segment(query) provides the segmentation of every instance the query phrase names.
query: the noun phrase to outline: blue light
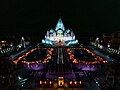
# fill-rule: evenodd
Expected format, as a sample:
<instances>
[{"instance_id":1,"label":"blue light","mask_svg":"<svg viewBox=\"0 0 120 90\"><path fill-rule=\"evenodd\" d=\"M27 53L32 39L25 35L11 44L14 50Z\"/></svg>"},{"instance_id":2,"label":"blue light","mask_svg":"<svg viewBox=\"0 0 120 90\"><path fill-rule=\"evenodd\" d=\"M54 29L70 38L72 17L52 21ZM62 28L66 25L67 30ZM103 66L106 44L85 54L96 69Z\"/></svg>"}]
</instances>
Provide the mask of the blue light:
<instances>
[{"instance_id":1,"label":"blue light","mask_svg":"<svg viewBox=\"0 0 120 90\"><path fill-rule=\"evenodd\" d=\"M55 29L57 31L59 29L65 30L63 23L61 19L61 17L58 21L58 22Z\"/></svg>"},{"instance_id":2,"label":"blue light","mask_svg":"<svg viewBox=\"0 0 120 90\"><path fill-rule=\"evenodd\" d=\"M62 30L58 30L57 33L61 33L60 34L64 32Z\"/></svg>"},{"instance_id":3,"label":"blue light","mask_svg":"<svg viewBox=\"0 0 120 90\"><path fill-rule=\"evenodd\" d=\"M83 54L82 50L81 49L80 54Z\"/></svg>"}]
</instances>

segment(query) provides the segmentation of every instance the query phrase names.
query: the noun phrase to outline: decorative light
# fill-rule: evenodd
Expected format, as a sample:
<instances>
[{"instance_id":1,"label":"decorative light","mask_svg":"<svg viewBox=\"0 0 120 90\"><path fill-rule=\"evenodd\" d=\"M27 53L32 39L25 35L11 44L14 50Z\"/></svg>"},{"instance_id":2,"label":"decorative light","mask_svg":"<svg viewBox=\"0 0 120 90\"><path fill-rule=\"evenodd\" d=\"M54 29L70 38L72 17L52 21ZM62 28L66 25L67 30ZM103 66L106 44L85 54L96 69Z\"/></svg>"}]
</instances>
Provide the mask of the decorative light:
<instances>
[{"instance_id":1,"label":"decorative light","mask_svg":"<svg viewBox=\"0 0 120 90\"><path fill-rule=\"evenodd\" d=\"M68 82L71 84L72 84L72 81Z\"/></svg>"},{"instance_id":2,"label":"decorative light","mask_svg":"<svg viewBox=\"0 0 120 90\"><path fill-rule=\"evenodd\" d=\"M24 37L21 37L21 40L24 40Z\"/></svg>"},{"instance_id":3,"label":"decorative light","mask_svg":"<svg viewBox=\"0 0 120 90\"><path fill-rule=\"evenodd\" d=\"M82 81L80 81L80 84L82 84Z\"/></svg>"},{"instance_id":4,"label":"decorative light","mask_svg":"<svg viewBox=\"0 0 120 90\"><path fill-rule=\"evenodd\" d=\"M50 83L51 84L52 84L51 80Z\"/></svg>"},{"instance_id":5,"label":"decorative light","mask_svg":"<svg viewBox=\"0 0 120 90\"><path fill-rule=\"evenodd\" d=\"M40 81L40 84L42 84L42 81Z\"/></svg>"},{"instance_id":6,"label":"decorative light","mask_svg":"<svg viewBox=\"0 0 120 90\"><path fill-rule=\"evenodd\" d=\"M46 84L48 82L45 81L44 83Z\"/></svg>"},{"instance_id":7,"label":"decorative light","mask_svg":"<svg viewBox=\"0 0 120 90\"><path fill-rule=\"evenodd\" d=\"M77 81L73 82L76 84L77 84Z\"/></svg>"}]
</instances>

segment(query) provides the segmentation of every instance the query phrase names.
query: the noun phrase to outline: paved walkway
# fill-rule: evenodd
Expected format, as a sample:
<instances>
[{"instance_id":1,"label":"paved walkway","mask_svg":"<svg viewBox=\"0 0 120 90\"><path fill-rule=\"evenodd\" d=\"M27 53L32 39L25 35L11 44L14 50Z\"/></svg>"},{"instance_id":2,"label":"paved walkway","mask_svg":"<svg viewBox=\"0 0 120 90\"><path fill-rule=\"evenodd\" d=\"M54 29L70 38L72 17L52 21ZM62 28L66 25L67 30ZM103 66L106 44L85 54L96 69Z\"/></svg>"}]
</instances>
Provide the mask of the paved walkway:
<instances>
[{"instance_id":1,"label":"paved walkway","mask_svg":"<svg viewBox=\"0 0 120 90\"><path fill-rule=\"evenodd\" d=\"M114 60L108 56L107 56L103 54L97 50L94 50L93 47L89 46L87 46L93 50L91 51L97 55L99 55L108 61L109 62Z\"/></svg>"},{"instance_id":2,"label":"paved walkway","mask_svg":"<svg viewBox=\"0 0 120 90\"><path fill-rule=\"evenodd\" d=\"M27 51L28 51L29 47L30 48L32 47L30 46L25 49L17 53L10 56L10 58L15 59L15 57L16 57L21 54Z\"/></svg>"},{"instance_id":3,"label":"paved walkway","mask_svg":"<svg viewBox=\"0 0 120 90\"><path fill-rule=\"evenodd\" d=\"M94 53L98 55L99 55L105 59L109 62L113 60L113 59L108 56L107 56L103 54L97 50L93 50Z\"/></svg>"}]
</instances>

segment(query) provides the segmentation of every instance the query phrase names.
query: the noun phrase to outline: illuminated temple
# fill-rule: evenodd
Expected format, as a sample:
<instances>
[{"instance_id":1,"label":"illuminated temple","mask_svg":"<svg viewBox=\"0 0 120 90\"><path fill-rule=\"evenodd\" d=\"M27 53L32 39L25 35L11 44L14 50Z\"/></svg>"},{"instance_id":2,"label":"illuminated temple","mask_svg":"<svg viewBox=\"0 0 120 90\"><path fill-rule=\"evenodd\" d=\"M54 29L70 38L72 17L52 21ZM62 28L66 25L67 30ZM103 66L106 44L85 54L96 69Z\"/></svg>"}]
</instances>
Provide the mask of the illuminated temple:
<instances>
[{"instance_id":1,"label":"illuminated temple","mask_svg":"<svg viewBox=\"0 0 120 90\"><path fill-rule=\"evenodd\" d=\"M77 44L78 42L79 41L75 39L75 35L72 30L69 29L65 29L64 25L60 17L59 19L55 28L55 29L48 30L45 36L45 39L42 40L42 43L54 45L63 45L67 46L71 44Z\"/></svg>"}]
</instances>

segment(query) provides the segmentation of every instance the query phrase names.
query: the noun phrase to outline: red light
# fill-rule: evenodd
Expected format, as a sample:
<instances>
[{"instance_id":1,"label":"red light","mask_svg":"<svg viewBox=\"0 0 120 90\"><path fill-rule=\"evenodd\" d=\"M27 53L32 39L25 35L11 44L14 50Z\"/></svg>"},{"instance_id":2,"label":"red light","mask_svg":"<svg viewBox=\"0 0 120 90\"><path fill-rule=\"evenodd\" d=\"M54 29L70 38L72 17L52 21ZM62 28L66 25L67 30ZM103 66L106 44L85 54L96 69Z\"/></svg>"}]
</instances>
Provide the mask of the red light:
<instances>
[{"instance_id":1,"label":"red light","mask_svg":"<svg viewBox=\"0 0 120 90\"><path fill-rule=\"evenodd\" d=\"M38 63L38 61L35 62Z\"/></svg>"},{"instance_id":2,"label":"red light","mask_svg":"<svg viewBox=\"0 0 120 90\"><path fill-rule=\"evenodd\" d=\"M46 61L43 62L46 63Z\"/></svg>"},{"instance_id":3,"label":"red light","mask_svg":"<svg viewBox=\"0 0 120 90\"><path fill-rule=\"evenodd\" d=\"M103 63L107 63L107 61L103 61Z\"/></svg>"}]
</instances>

